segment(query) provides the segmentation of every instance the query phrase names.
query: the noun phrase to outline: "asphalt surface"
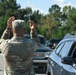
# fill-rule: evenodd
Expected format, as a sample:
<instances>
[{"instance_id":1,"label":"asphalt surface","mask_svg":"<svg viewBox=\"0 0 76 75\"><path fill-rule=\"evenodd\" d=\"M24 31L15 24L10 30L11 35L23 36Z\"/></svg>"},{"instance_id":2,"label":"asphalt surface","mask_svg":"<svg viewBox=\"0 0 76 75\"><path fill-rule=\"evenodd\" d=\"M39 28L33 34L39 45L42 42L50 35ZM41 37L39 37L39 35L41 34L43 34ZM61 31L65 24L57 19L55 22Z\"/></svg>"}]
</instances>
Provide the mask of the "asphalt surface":
<instances>
[{"instance_id":1,"label":"asphalt surface","mask_svg":"<svg viewBox=\"0 0 76 75\"><path fill-rule=\"evenodd\" d=\"M0 75L4 75L4 65L3 58L2 54L0 54Z\"/></svg>"}]
</instances>

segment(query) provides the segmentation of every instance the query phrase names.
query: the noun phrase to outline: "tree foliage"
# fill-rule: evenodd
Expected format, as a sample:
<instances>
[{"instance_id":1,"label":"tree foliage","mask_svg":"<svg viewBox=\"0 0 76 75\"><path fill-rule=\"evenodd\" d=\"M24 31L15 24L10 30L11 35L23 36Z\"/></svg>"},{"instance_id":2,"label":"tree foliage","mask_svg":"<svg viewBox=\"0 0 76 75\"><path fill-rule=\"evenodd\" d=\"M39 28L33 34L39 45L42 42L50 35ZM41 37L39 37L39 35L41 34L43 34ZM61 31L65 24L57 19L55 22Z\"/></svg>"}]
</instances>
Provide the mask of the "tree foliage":
<instances>
[{"instance_id":1,"label":"tree foliage","mask_svg":"<svg viewBox=\"0 0 76 75\"><path fill-rule=\"evenodd\" d=\"M13 15L14 15L16 19L21 19L25 20L25 26L27 31L25 32L28 33L30 32L28 20L30 19L34 21L37 25L37 31L38 33L43 35L49 40L51 38L63 38L66 33L76 33L76 8L71 6L64 6L61 12L61 7L60 7L56 4L52 5L49 9L48 7L48 11L49 13L45 15L40 13L40 12L39 10L35 10L33 11L31 7L28 7L21 9L21 6L15 2L17 1L15 0L2 0L2 2L0 2L0 36L1 36L3 32L6 27L8 18Z\"/></svg>"}]
</instances>

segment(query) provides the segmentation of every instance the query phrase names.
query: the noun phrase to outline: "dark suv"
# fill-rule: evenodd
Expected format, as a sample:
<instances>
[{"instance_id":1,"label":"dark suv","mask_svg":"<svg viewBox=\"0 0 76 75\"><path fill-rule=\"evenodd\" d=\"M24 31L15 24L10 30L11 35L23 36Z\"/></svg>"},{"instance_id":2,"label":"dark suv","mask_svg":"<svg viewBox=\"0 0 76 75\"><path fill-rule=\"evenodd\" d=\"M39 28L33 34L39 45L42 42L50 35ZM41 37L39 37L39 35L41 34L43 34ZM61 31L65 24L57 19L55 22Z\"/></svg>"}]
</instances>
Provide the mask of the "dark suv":
<instances>
[{"instance_id":1,"label":"dark suv","mask_svg":"<svg viewBox=\"0 0 76 75\"><path fill-rule=\"evenodd\" d=\"M47 67L48 57L52 52L52 50L48 47L46 45L46 40L44 36L42 35L38 35L38 39L39 38L41 44L39 48L36 50L35 51L33 59L33 66L36 74L41 74L42 75L46 74L47 70ZM25 35L26 38L30 38L30 35L26 34L28 35Z\"/></svg>"},{"instance_id":2,"label":"dark suv","mask_svg":"<svg viewBox=\"0 0 76 75\"><path fill-rule=\"evenodd\" d=\"M67 36L62 40L61 40L52 53L49 57L48 62L48 66L47 75L76 75L76 35L70 35L70 34Z\"/></svg>"},{"instance_id":3,"label":"dark suv","mask_svg":"<svg viewBox=\"0 0 76 75\"><path fill-rule=\"evenodd\" d=\"M38 38L39 38L41 44L46 45L47 43L46 42L46 38L42 35L38 34ZM26 33L25 38L30 38L30 36L31 35L27 34Z\"/></svg>"}]
</instances>

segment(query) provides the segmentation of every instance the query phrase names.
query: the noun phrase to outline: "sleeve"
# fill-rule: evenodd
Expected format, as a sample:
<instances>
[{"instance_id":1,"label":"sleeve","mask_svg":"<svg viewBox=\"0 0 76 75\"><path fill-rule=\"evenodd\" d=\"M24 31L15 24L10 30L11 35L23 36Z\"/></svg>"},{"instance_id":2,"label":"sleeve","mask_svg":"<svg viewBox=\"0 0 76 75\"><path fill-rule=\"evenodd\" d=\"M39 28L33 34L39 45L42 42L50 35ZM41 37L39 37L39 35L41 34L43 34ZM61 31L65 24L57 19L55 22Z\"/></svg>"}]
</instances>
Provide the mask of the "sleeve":
<instances>
[{"instance_id":1,"label":"sleeve","mask_svg":"<svg viewBox=\"0 0 76 75\"><path fill-rule=\"evenodd\" d=\"M37 38L38 36L36 30L35 32L31 31L30 30L30 35L31 39Z\"/></svg>"},{"instance_id":2,"label":"sleeve","mask_svg":"<svg viewBox=\"0 0 76 75\"><path fill-rule=\"evenodd\" d=\"M8 32L7 28L3 33L0 40L0 54L2 52L2 48L4 48L4 44L10 37L10 31Z\"/></svg>"},{"instance_id":3,"label":"sleeve","mask_svg":"<svg viewBox=\"0 0 76 75\"><path fill-rule=\"evenodd\" d=\"M1 37L1 39L5 39L3 40L10 39L12 37L10 28L9 31L7 28L3 33Z\"/></svg>"},{"instance_id":4,"label":"sleeve","mask_svg":"<svg viewBox=\"0 0 76 75\"><path fill-rule=\"evenodd\" d=\"M8 41L10 40L6 39L8 40L2 40L2 43L0 45L0 54L1 52L2 54L8 45Z\"/></svg>"},{"instance_id":5,"label":"sleeve","mask_svg":"<svg viewBox=\"0 0 76 75\"><path fill-rule=\"evenodd\" d=\"M0 45L0 53L4 50L2 49L6 46L4 46L5 40L1 39L0 42L1 42Z\"/></svg>"},{"instance_id":6,"label":"sleeve","mask_svg":"<svg viewBox=\"0 0 76 75\"><path fill-rule=\"evenodd\" d=\"M34 48L33 46L34 50L34 51L38 49L40 46L41 45L40 42L39 38L36 31L34 32L31 31L30 34L30 36L33 42Z\"/></svg>"}]
</instances>

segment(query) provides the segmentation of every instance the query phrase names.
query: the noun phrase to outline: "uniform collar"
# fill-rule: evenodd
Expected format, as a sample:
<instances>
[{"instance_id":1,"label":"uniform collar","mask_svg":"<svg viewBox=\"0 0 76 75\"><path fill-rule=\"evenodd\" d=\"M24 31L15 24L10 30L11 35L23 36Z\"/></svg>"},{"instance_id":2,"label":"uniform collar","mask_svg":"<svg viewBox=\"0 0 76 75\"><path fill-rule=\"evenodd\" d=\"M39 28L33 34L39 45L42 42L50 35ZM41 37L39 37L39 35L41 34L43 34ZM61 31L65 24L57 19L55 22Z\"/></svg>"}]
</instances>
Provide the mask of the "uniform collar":
<instances>
[{"instance_id":1,"label":"uniform collar","mask_svg":"<svg viewBox=\"0 0 76 75\"><path fill-rule=\"evenodd\" d=\"M17 39L21 40L25 37L14 37L16 36L12 37L12 39Z\"/></svg>"}]
</instances>

